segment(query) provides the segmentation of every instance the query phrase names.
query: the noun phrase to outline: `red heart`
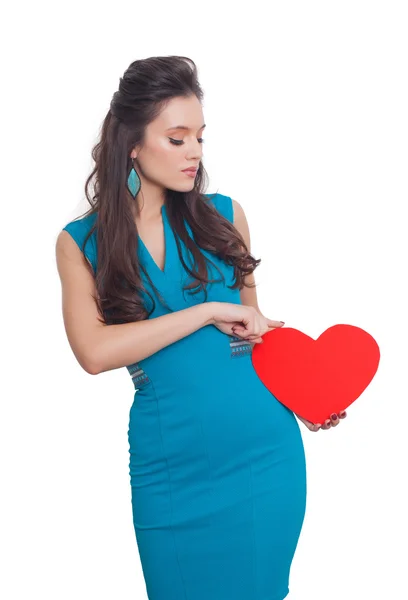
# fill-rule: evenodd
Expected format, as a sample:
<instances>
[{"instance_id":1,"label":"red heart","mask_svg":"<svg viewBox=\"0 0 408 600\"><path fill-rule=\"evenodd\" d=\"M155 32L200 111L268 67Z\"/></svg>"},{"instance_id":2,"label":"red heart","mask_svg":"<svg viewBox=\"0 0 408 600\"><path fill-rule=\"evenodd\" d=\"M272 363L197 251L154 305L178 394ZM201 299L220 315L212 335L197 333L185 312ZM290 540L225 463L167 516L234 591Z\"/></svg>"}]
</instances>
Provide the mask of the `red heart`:
<instances>
[{"instance_id":1,"label":"red heart","mask_svg":"<svg viewBox=\"0 0 408 600\"><path fill-rule=\"evenodd\" d=\"M280 402L295 413L314 423L322 423L333 414L345 409L359 397L372 380L377 370L380 358L380 353L378 345L372 336L362 329L351 325L339 324L327 329L315 340L298 330L291 328L277 328L266 333L263 337L263 343L253 345L252 360L256 373L267 388Z\"/></svg>"}]
</instances>

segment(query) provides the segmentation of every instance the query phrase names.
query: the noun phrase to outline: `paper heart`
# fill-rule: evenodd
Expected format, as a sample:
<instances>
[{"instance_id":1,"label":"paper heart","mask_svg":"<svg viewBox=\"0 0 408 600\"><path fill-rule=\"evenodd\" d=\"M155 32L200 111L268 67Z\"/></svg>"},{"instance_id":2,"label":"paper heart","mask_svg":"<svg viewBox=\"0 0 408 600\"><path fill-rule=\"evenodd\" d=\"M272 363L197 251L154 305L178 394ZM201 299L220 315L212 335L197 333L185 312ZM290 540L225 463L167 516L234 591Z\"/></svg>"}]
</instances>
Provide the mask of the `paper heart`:
<instances>
[{"instance_id":1,"label":"paper heart","mask_svg":"<svg viewBox=\"0 0 408 600\"><path fill-rule=\"evenodd\" d=\"M315 340L297 329L281 327L268 332L263 337L263 343L254 345L252 353L252 362L258 376L271 393L283 404L295 413L314 423L323 423L331 415L347 408L358 398L367 387L376 373L380 358L379 346L371 335L359 327L343 324L337 324L327 329Z\"/></svg>"}]
</instances>

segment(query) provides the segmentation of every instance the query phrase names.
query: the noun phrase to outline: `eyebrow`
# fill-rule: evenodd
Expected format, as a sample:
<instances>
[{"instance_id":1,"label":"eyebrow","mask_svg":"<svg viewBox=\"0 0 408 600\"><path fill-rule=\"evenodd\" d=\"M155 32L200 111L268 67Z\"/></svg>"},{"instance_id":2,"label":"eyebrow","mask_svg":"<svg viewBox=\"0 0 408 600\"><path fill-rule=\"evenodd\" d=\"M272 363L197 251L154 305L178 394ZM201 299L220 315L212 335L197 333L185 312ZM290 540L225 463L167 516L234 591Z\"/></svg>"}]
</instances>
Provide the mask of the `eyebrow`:
<instances>
[{"instance_id":1,"label":"eyebrow","mask_svg":"<svg viewBox=\"0 0 408 600\"><path fill-rule=\"evenodd\" d=\"M183 125L176 125L178 126L171 127L165 130L167 131L179 129L184 130L189 130L189 128L187 126ZM206 124L204 124L198 129L200 130L206 127Z\"/></svg>"}]
</instances>

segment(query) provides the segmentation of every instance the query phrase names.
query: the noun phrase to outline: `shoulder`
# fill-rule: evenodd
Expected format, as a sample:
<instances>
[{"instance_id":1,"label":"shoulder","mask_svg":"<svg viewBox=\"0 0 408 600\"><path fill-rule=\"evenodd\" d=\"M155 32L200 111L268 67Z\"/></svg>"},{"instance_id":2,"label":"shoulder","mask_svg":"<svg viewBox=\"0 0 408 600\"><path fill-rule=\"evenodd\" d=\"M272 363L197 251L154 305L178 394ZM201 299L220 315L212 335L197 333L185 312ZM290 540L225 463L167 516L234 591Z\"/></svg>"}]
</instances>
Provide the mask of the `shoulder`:
<instances>
[{"instance_id":1,"label":"shoulder","mask_svg":"<svg viewBox=\"0 0 408 600\"><path fill-rule=\"evenodd\" d=\"M234 222L234 217L235 207L237 203L229 196L218 192L214 194L204 194L214 206L218 212L232 223Z\"/></svg>"},{"instance_id":2,"label":"shoulder","mask_svg":"<svg viewBox=\"0 0 408 600\"><path fill-rule=\"evenodd\" d=\"M75 235L86 233L90 230L96 219L96 213L80 218L78 218L67 223L62 229L65 230Z\"/></svg>"},{"instance_id":3,"label":"shoulder","mask_svg":"<svg viewBox=\"0 0 408 600\"><path fill-rule=\"evenodd\" d=\"M67 223L62 229L62 231L67 231L77 244L82 252L84 243L84 242L96 219L97 213L93 213L81 218L76 219ZM97 243L96 236L96 231L94 230L91 236L87 240L85 247L85 255L91 263L96 272Z\"/></svg>"},{"instance_id":4,"label":"shoulder","mask_svg":"<svg viewBox=\"0 0 408 600\"><path fill-rule=\"evenodd\" d=\"M218 200L219 211L231 221L236 229L242 236L248 247L250 244L250 237L249 226L244 209L238 201L222 194L217 195L221 197Z\"/></svg>"},{"instance_id":5,"label":"shoulder","mask_svg":"<svg viewBox=\"0 0 408 600\"><path fill-rule=\"evenodd\" d=\"M240 230L243 228L247 228L248 227L248 223L246 217L245 212L242 206L237 200L233 199L232 198L233 213L234 217L234 221L233 221L236 228Z\"/></svg>"},{"instance_id":6,"label":"shoulder","mask_svg":"<svg viewBox=\"0 0 408 600\"><path fill-rule=\"evenodd\" d=\"M218 211L239 229L244 229L248 227L246 216L242 205L236 200L227 195L219 193L213 194L205 194Z\"/></svg>"}]
</instances>

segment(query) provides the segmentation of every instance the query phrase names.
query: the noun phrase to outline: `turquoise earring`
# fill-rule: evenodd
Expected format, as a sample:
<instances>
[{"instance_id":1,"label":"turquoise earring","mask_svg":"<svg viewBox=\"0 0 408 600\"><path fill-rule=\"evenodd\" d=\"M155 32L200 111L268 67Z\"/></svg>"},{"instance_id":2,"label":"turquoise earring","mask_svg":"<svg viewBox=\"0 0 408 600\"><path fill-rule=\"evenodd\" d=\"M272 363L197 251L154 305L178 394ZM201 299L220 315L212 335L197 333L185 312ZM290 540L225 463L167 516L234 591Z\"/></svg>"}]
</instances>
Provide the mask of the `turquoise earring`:
<instances>
[{"instance_id":1,"label":"turquoise earring","mask_svg":"<svg viewBox=\"0 0 408 600\"><path fill-rule=\"evenodd\" d=\"M138 193L140 189L141 184L140 179L134 167L134 160L132 157L132 168L130 172L128 177L127 184L129 190L133 197L134 199Z\"/></svg>"}]
</instances>

